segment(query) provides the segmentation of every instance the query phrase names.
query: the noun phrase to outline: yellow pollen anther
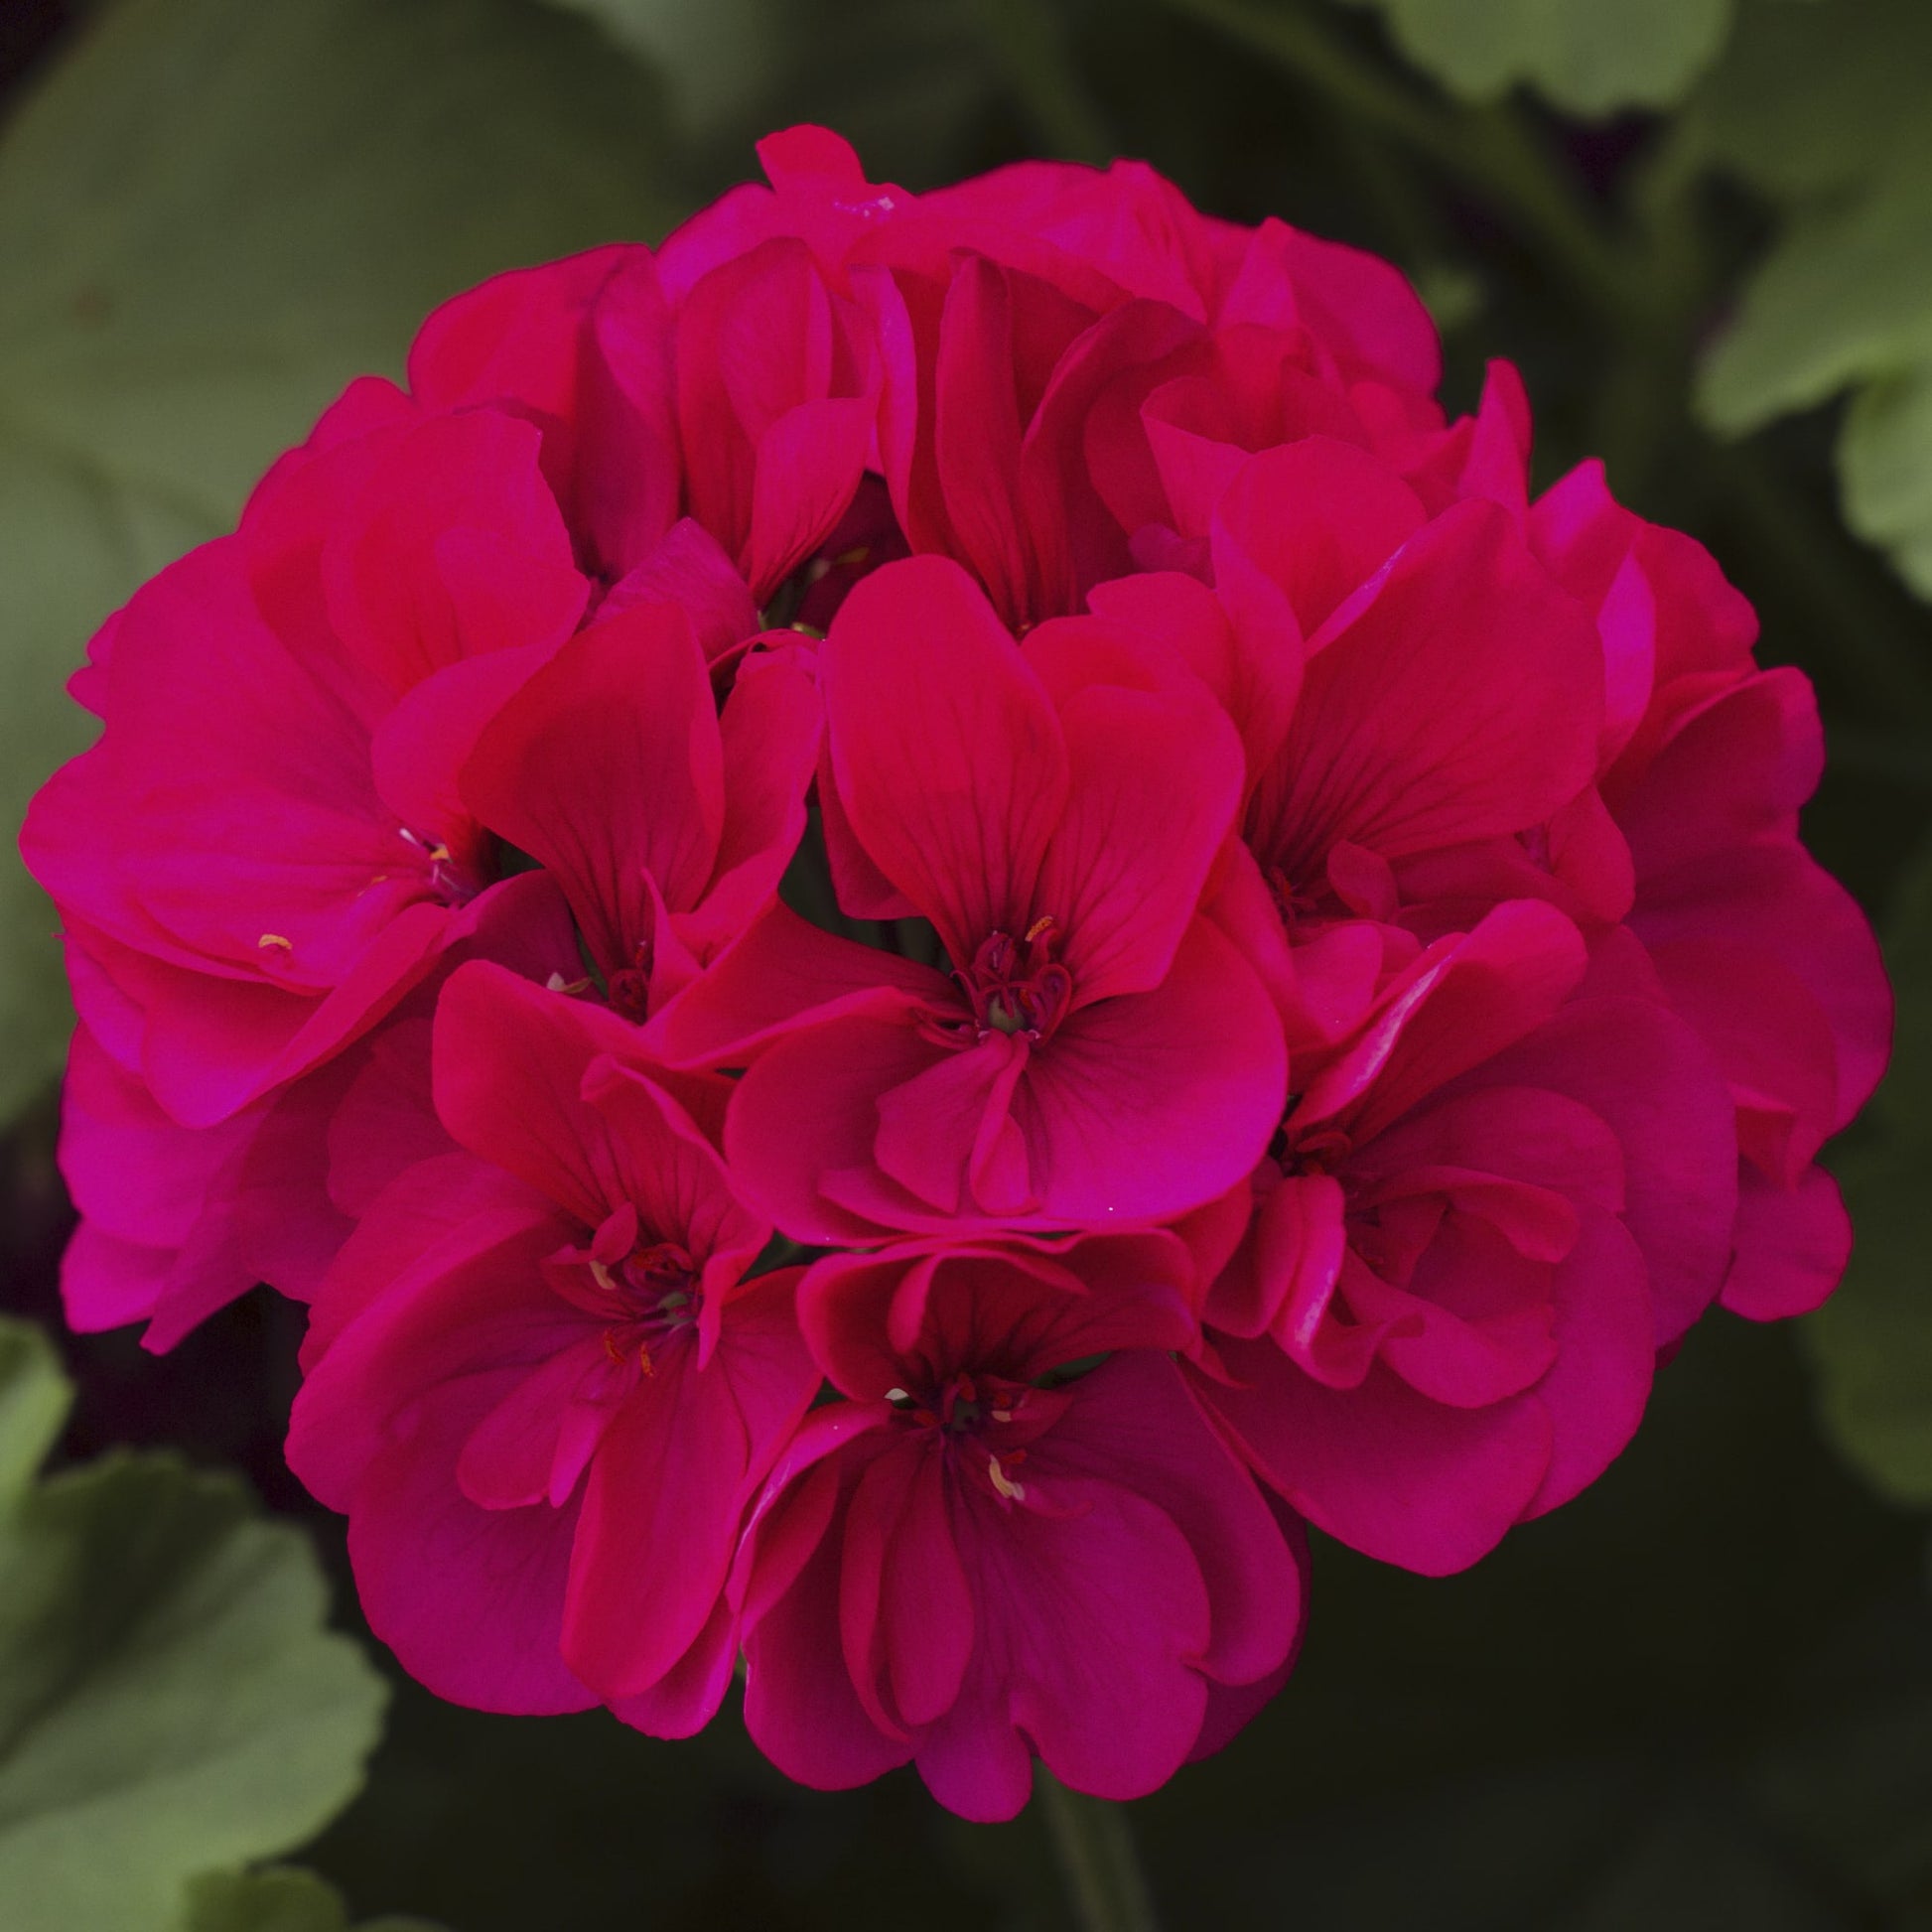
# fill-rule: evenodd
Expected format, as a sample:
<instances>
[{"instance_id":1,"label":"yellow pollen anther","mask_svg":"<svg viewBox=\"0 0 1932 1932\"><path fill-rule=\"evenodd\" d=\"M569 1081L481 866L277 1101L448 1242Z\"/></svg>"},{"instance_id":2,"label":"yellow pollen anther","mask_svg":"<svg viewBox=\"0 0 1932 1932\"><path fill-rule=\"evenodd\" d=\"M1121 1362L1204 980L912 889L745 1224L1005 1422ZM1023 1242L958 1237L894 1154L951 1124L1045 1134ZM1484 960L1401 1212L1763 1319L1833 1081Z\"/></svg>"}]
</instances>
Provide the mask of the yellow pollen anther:
<instances>
[{"instance_id":1,"label":"yellow pollen anther","mask_svg":"<svg viewBox=\"0 0 1932 1932\"><path fill-rule=\"evenodd\" d=\"M1024 936L1027 943L1033 943L1050 930L1058 923L1052 914L1043 914L1030 925Z\"/></svg>"},{"instance_id":2,"label":"yellow pollen anther","mask_svg":"<svg viewBox=\"0 0 1932 1932\"><path fill-rule=\"evenodd\" d=\"M616 1283L608 1267L594 1257L588 1262L592 1273L599 1286L610 1292L616 1292Z\"/></svg>"},{"instance_id":3,"label":"yellow pollen anther","mask_svg":"<svg viewBox=\"0 0 1932 1932\"><path fill-rule=\"evenodd\" d=\"M258 939L258 948L263 949L289 951L293 950L292 941L283 935L265 932Z\"/></svg>"},{"instance_id":4,"label":"yellow pollen anther","mask_svg":"<svg viewBox=\"0 0 1932 1932\"><path fill-rule=\"evenodd\" d=\"M998 1456L988 1455L989 1477L998 1493L1009 1500L1024 1501L1026 1494L1025 1485L1011 1481L1003 1469Z\"/></svg>"},{"instance_id":5,"label":"yellow pollen anther","mask_svg":"<svg viewBox=\"0 0 1932 1932\"><path fill-rule=\"evenodd\" d=\"M994 1421L1004 1424L1011 1423L1013 1419L1013 1411L1009 1409L993 1409L989 1412Z\"/></svg>"}]
</instances>

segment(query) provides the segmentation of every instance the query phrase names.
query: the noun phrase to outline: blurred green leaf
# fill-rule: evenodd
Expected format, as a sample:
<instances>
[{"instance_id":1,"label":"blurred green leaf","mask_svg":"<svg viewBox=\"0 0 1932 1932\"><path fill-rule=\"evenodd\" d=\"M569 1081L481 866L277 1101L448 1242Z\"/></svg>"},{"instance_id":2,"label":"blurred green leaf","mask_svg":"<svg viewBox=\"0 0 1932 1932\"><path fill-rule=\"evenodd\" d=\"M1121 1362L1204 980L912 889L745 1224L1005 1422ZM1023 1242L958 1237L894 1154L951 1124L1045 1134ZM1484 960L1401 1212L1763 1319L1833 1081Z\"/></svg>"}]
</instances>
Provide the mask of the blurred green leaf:
<instances>
[{"instance_id":1,"label":"blurred green leaf","mask_svg":"<svg viewBox=\"0 0 1932 1932\"><path fill-rule=\"evenodd\" d=\"M1812 5L1761 2L1743 15L1730 50L1694 107L1692 124L1707 153L1783 205L1786 220L1777 243L1744 285L1735 319L1705 360L1698 399L1708 421L1723 434L1741 434L1854 387L1859 391L1840 431L1838 462L1846 520L1857 533L1887 551L1907 584L1932 598L1932 130L1925 117L1925 75L1932 70L1932 11L1911 0L1818 0Z\"/></svg>"},{"instance_id":2,"label":"blurred green leaf","mask_svg":"<svg viewBox=\"0 0 1932 1932\"><path fill-rule=\"evenodd\" d=\"M396 369L416 322L441 298L495 271L618 237L655 234L667 219L656 90L640 66L615 60L593 27L529 0L118 0L91 22L0 132L0 660L10 696L0 733L0 819L13 826L48 769L87 742L89 725L60 689L92 627L144 578L179 551L229 526L250 483L354 373ZM52 911L18 866L9 841L0 863L0 1121L59 1070L68 1021Z\"/></svg>"},{"instance_id":3,"label":"blurred green leaf","mask_svg":"<svg viewBox=\"0 0 1932 1932\"><path fill-rule=\"evenodd\" d=\"M1598 117L1626 108L1670 106L1679 100L1720 52L1730 24L1733 0L1350 0L1379 7L1401 52L1457 95L1474 100L1496 100L1518 83L1528 83L1555 105L1580 116Z\"/></svg>"},{"instance_id":4,"label":"blurred green leaf","mask_svg":"<svg viewBox=\"0 0 1932 1932\"><path fill-rule=\"evenodd\" d=\"M352 1796L379 1728L384 1690L352 1641L325 1630L326 1589L312 1549L295 1528L265 1521L236 1479L189 1471L173 1457L112 1455L33 1484L30 1445L45 1449L59 1427L69 1391L46 1340L24 1324L0 1321L0 1901L7 1932L170 1932L190 1875L283 1851L310 1837Z\"/></svg>"},{"instance_id":5,"label":"blurred green leaf","mask_svg":"<svg viewBox=\"0 0 1932 1932\"><path fill-rule=\"evenodd\" d=\"M662 74L683 123L698 134L747 115L774 82L783 49L778 8L771 0L708 0L701 6L686 0L549 0L549 4L596 19L615 43Z\"/></svg>"},{"instance_id":6,"label":"blurred green leaf","mask_svg":"<svg viewBox=\"0 0 1932 1932\"><path fill-rule=\"evenodd\" d=\"M1839 1161L1840 1177L1856 1231L1855 1253L1843 1284L1832 1300L1804 1324L1808 1346L1819 1371L1821 1419L1842 1451L1886 1495L1901 1503L1932 1507L1932 1186L1927 1183L1932 1148L1911 1144L1859 1150Z\"/></svg>"},{"instance_id":7,"label":"blurred green leaf","mask_svg":"<svg viewBox=\"0 0 1932 1932\"><path fill-rule=\"evenodd\" d=\"M71 1389L60 1367L51 1342L35 1324L0 1319L0 1523L11 1517L29 1492L33 1477L62 1430L71 1402Z\"/></svg>"},{"instance_id":8,"label":"blurred green leaf","mask_svg":"<svg viewBox=\"0 0 1932 1932\"><path fill-rule=\"evenodd\" d=\"M1891 1067L1872 1108L1873 1138L1843 1155L1837 1165L1858 1238L1846 1280L1832 1300L1802 1325L1818 1373L1821 1417L1840 1449L1885 1494L1904 1504L1932 1506L1932 849L1925 850L1900 884L1885 938L1886 960L1897 1000L1897 1028Z\"/></svg>"},{"instance_id":9,"label":"blurred green leaf","mask_svg":"<svg viewBox=\"0 0 1932 1932\"><path fill-rule=\"evenodd\" d=\"M1875 378L1857 394L1848 414L1838 452L1843 507L1847 522L1858 535L1888 551L1901 577L1920 596L1932 601L1932 355L1905 375Z\"/></svg>"},{"instance_id":10,"label":"blurred green leaf","mask_svg":"<svg viewBox=\"0 0 1932 1932\"><path fill-rule=\"evenodd\" d=\"M350 1932L347 1907L339 1892L315 1874L298 1868L284 1867L249 1873L219 1873L191 1880L185 1908L175 1932ZM427 1920L386 1917L357 1925L353 1932L437 1932Z\"/></svg>"},{"instance_id":11,"label":"blurred green leaf","mask_svg":"<svg viewBox=\"0 0 1932 1932\"><path fill-rule=\"evenodd\" d=\"M1780 198L1792 198L1860 186L1884 163L1898 136L1923 115L1927 64L1932 61L1932 13L1909 0L1743 0L1732 36L1692 105L1701 140L1710 156Z\"/></svg>"}]
</instances>

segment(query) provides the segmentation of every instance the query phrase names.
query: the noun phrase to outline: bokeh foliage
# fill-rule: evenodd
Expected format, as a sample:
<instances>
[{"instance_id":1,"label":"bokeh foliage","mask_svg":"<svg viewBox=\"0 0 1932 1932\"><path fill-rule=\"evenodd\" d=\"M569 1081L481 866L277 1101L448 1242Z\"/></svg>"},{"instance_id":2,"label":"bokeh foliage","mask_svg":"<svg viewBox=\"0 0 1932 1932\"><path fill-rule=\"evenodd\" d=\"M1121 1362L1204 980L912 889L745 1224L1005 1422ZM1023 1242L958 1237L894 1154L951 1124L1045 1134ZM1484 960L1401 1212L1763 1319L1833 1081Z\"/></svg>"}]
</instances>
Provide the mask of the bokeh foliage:
<instances>
[{"instance_id":1,"label":"bokeh foliage","mask_svg":"<svg viewBox=\"0 0 1932 1932\"><path fill-rule=\"evenodd\" d=\"M229 525L253 477L353 371L396 368L416 318L485 272L616 235L648 236L749 171L752 138L794 118L839 125L880 177L918 188L1025 154L1146 156L1217 213L1284 216L1400 260L1446 328L1450 403L1468 406L1488 354L1521 362L1537 404L1541 481L1597 452L1626 500L1705 539L1761 610L1766 659L1801 663L1819 683L1832 757L1807 835L1882 923L1900 998L1900 1053L1878 1107L1836 1156L1861 1231L1848 1287L1798 1337L1714 1317L1663 1375L1644 1435L1597 1488L1464 1578L1425 1584L1319 1544L1310 1649L1289 1691L1232 1748L1134 1810L1171 1925L1216 1929L1932 1928L1932 1629L1922 1513L1932 1501L1932 14L1917 0L19 0L41 33L0 25L0 60L34 58L0 106L0 810L10 817L87 727L59 690L93 624L169 555ZM67 1403L46 1349L15 1329L0 1340L0 1922L102 1932L345 1932L371 1910L409 1909L467 1932L648 1927L1044 1928L1067 1923L1039 1822L979 1830L938 1814L908 1775L837 1798L794 1790L759 1763L730 1715L694 1744L656 1745L601 1718L513 1723L446 1709L402 1684L364 1791L291 1869L240 1867L291 1851L350 1794L374 1710L366 1679L317 1627L317 1583L294 1526L264 1523L229 1482L148 1457L34 1476ZM264 1300L237 1308L161 1363L118 1336L70 1344L80 1386L66 1456L131 1438L245 1465L284 1515L303 1514L351 1615L337 1527L305 1503L276 1461L299 1315ZM0 859L0 1117L34 1103L59 1067L66 1022L52 912ZM9 1304L51 1317L60 1232L44 1100L7 1143L0 1247ZM61 1865L63 1791L95 1858ZM198 1588L222 1597L201 1626L168 1622ZM139 1774L206 1753L211 1783ZM220 1782L259 1746L279 1774Z\"/></svg>"},{"instance_id":2,"label":"bokeh foliage","mask_svg":"<svg viewBox=\"0 0 1932 1932\"><path fill-rule=\"evenodd\" d=\"M163 1932L207 1916L183 1890L200 1873L284 1850L309 1838L352 1795L379 1729L384 1688L353 1643L322 1628L327 1597L313 1550L295 1526L264 1521L233 1475L191 1472L172 1453L114 1454L36 1483L33 1472L63 1424L69 1392L45 1337L26 1323L0 1321L0 1894L10 1932ZM255 1922L235 1909L213 1922L241 1928Z\"/></svg>"}]
</instances>

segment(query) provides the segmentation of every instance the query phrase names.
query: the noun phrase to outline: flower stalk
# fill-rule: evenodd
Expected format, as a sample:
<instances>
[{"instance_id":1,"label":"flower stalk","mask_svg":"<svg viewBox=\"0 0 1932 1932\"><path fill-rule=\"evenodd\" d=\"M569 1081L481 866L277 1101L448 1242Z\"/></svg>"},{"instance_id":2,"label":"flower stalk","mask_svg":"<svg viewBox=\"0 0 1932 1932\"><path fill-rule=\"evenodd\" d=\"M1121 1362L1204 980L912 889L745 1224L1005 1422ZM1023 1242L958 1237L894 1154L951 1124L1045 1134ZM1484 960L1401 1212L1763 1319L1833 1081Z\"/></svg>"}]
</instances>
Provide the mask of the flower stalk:
<instances>
[{"instance_id":1,"label":"flower stalk","mask_svg":"<svg viewBox=\"0 0 1932 1932\"><path fill-rule=\"evenodd\" d=\"M1154 1904L1124 1806L1068 1789L1041 1764L1035 1771L1035 1785L1052 1837L1081 1932L1159 1932Z\"/></svg>"}]
</instances>

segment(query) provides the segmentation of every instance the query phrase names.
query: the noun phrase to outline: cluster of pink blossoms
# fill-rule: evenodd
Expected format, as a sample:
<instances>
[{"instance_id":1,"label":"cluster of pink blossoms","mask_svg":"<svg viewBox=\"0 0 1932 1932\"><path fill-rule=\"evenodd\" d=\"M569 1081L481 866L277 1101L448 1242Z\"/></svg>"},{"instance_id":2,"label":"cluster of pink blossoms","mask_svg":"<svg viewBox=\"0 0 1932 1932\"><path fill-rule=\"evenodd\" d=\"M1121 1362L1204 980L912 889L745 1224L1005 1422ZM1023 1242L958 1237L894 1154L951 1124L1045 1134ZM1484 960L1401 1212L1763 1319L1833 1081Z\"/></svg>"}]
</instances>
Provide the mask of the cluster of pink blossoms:
<instances>
[{"instance_id":1,"label":"cluster of pink blossoms","mask_svg":"<svg viewBox=\"0 0 1932 1932\"><path fill-rule=\"evenodd\" d=\"M1284 1682L1304 1624L1304 1520L1383 1561L1451 1573L1596 1478L1636 1429L1658 1363L1714 1301L1756 1319L1812 1309L1838 1280L1850 1234L1817 1151L1871 1091L1887 1051L1888 995L1864 920L1797 843L1821 743L1807 680L1753 663L1753 615L1699 545L1618 507L1589 464L1531 501L1522 385L1498 364L1473 418L1444 419L1435 332L1399 273L1272 220L1253 230L1202 217L1148 169L1024 165L924 198L870 184L836 136L798 128L763 144L765 172L672 235L495 279L430 319L401 387L359 380L261 483L235 532L167 568L100 631L72 690L105 729L37 800L23 848L62 910L77 1009L62 1157L83 1216L65 1274L76 1327L143 1321L160 1349L259 1279L314 1304L289 1458L342 1511L369 1623L438 1694L505 1713L609 1708L664 1736L705 1725L743 1658L751 1734L793 1777L847 1787L910 1760L945 1805L990 1820L1025 1803L1035 1755L1075 1788L1126 1798L1226 1740Z\"/></svg>"}]
</instances>

